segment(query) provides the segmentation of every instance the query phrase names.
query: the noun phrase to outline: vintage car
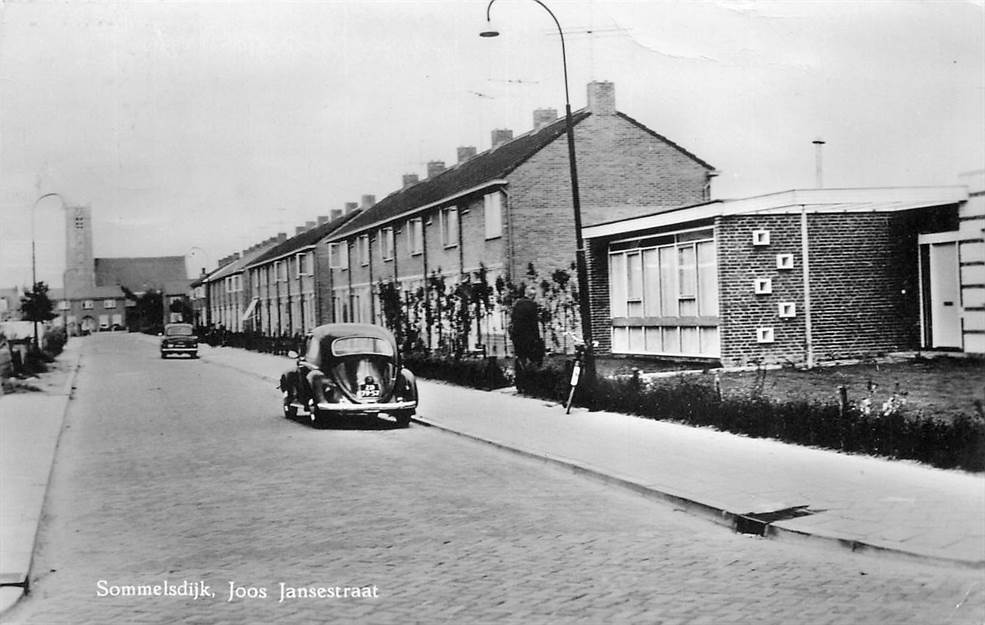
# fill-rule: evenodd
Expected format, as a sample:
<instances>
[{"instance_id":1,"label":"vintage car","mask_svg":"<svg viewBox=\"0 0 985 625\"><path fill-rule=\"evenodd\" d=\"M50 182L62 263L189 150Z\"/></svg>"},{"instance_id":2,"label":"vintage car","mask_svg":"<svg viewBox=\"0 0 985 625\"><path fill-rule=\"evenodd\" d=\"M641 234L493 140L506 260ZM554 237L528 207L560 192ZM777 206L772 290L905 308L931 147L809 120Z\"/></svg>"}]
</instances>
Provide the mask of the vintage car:
<instances>
[{"instance_id":1,"label":"vintage car","mask_svg":"<svg viewBox=\"0 0 985 625\"><path fill-rule=\"evenodd\" d=\"M194 358L198 358L198 339L195 333L194 328L191 324L177 323L166 325L161 336L160 347L161 358L165 358L172 354L186 354Z\"/></svg>"},{"instance_id":2,"label":"vintage car","mask_svg":"<svg viewBox=\"0 0 985 625\"><path fill-rule=\"evenodd\" d=\"M317 427L328 424L333 417L355 414L388 415L401 427L407 427L418 405L416 378L410 371L402 367L393 335L384 328L368 324L340 323L318 326L305 339L301 354L291 351L288 355L296 359L295 366L281 376L279 386L283 394L283 414L288 418L304 416Z\"/></svg>"}]
</instances>

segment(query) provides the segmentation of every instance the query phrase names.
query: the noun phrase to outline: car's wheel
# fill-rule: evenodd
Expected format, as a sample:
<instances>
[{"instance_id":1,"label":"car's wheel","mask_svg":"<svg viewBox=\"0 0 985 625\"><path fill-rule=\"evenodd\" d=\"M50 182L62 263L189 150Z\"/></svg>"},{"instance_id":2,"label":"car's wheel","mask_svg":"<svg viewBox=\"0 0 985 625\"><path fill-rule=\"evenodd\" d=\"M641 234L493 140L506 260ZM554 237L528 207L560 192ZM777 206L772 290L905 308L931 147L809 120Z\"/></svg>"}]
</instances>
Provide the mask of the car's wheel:
<instances>
[{"instance_id":1,"label":"car's wheel","mask_svg":"<svg viewBox=\"0 0 985 625\"><path fill-rule=\"evenodd\" d=\"M405 428L409 427L409 425L414 413L412 410L404 410L397 412L393 415L398 426L398 427Z\"/></svg>"},{"instance_id":2,"label":"car's wheel","mask_svg":"<svg viewBox=\"0 0 985 625\"><path fill-rule=\"evenodd\" d=\"M283 409L284 417L290 419L296 418L297 414L297 407L293 403L293 399L291 395L288 391L283 391Z\"/></svg>"}]
</instances>

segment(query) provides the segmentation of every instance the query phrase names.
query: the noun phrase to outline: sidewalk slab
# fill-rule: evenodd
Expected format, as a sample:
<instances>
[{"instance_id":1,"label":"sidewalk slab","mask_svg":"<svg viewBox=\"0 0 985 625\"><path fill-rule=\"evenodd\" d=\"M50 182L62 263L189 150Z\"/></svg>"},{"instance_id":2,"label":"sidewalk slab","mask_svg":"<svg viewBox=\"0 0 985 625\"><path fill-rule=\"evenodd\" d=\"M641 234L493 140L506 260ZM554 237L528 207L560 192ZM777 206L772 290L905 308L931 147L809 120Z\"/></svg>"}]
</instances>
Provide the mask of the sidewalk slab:
<instances>
[{"instance_id":1,"label":"sidewalk slab","mask_svg":"<svg viewBox=\"0 0 985 625\"><path fill-rule=\"evenodd\" d=\"M897 461L800 446L615 413L575 409L567 415L561 405L502 392L488 392L419 379L421 399L417 418L419 422L594 475L733 526L737 516L802 507L808 515L769 523L766 534L775 538L820 541L843 547L985 568L985 475L938 469L909 461ZM200 354L208 360L247 372L274 383L291 362L288 358L230 348L204 348Z\"/></svg>"},{"instance_id":2,"label":"sidewalk slab","mask_svg":"<svg viewBox=\"0 0 985 625\"><path fill-rule=\"evenodd\" d=\"M58 441L80 356L78 339L71 339L58 359L55 368L30 383L41 388L40 392L13 393L0 396L0 584L0 614L12 606L26 592L36 538Z\"/></svg>"}]
</instances>

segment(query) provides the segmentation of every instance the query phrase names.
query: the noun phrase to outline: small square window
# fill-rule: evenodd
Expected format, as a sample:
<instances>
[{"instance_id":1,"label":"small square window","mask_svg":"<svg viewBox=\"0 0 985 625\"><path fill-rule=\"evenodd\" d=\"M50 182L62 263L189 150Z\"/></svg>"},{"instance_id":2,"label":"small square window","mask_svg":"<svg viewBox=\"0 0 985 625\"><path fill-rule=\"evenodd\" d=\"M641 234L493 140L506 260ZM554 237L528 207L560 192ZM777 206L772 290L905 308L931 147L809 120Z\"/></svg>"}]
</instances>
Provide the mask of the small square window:
<instances>
[{"instance_id":1,"label":"small square window","mask_svg":"<svg viewBox=\"0 0 985 625\"><path fill-rule=\"evenodd\" d=\"M774 330L772 327L762 327L756 329L756 337L757 343L773 343L775 339Z\"/></svg>"},{"instance_id":2,"label":"small square window","mask_svg":"<svg viewBox=\"0 0 985 625\"><path fill-rule=\"evenodd\" d=\"M755 246L768 246L770 243L770 234L769 230L758 229L760 230L754 230L752 234L752 244Z\"/></svg>"},{"instance_id":3,"label":"small square window","mask_svg":"<svg viewBox=\"0 0 985 625\"><path fill-rule=\"evenodd\" d=\"M778 303L778 311L779 317L784 318L789 318L796 317L796 307L795 303L789 302Z\"/></svg>"},{"instance_id":4,"label":"small square window","mask_svg":"<svg viewBox=\"0 0 985 625\"><path fill-rule=\"evenodd\" d=\"M757 278L754 282L754 292L757 294L772 294L772 278Z\"/></svg>"},{"instance_id":5,"label":"small square window","mask_svg":"<svg viewBox=\"0 0 985 625\"><path fill-rule=\"evenodd\" d=\"M794 259L793 254L777 254L776 259L776 265L777 269L789 270L794 268Z\"/></svg>"}]
</instances>

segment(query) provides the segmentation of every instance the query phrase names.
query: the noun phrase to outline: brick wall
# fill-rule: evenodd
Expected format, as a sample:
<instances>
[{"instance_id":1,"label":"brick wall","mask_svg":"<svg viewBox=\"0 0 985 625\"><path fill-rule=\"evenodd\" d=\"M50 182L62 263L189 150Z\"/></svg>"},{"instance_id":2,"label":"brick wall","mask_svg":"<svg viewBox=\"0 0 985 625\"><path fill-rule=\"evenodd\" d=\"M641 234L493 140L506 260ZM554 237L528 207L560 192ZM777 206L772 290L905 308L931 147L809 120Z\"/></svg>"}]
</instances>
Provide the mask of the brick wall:
<instances>
[{"instance_id":1,"label":"brick wall","mask_svg":"<svg viewBox=\"0 0 985 625\"><path fill-rule=\"evenodd\" d=\"M919 288L917 268L916 233L938 228L941 222L938 215L916 212L912 214L876 213L816 214L808 216L809 261L812 339L815 361L876 356L887 352L919 348ZM722 361L725 366L742 366L756 361L773 364L806 362L806 336L800 227L800 215L775 215L771 216L739 216L720 218L717 223L719 264ZM755 295L755 278L772 278L772 294ZM753 246L752 232L760 228L770 232L770 245ZM774 343L757 343L756 328L773 327ZM777 254L792 254L794 267L785 271L775 267ZM781 318L777 307L782 301L795 304L796 317Z\"/></svg>"},{"instance_id":2,"label":"brick wall","mask_svg":"<svg viewBox=\"0 0 985 625\"><path fill-rule=\"evenodd\" d=\"M596 353L611 353L611 322L609 289L608 240L586 240L586 261L588 277L591 310L592 332L594 340L598 342Z\"/></svg>"},{"instance_id":3,"label":"brick wall","mask_svg":"<svg viewBox=\"0 0 985 625\"><path fill-rule=\"evenodd\" d=\"M718 264L721 359L724 366L742 366L757 361L771 364L804 361L803 261L801 251L800 219L798 215L722 217L716 220ZM771 278L772 294L756 294L754 285L757 278ZM757 343L757 328L772 327L774 331L774 343ZM793 302L796 307L796 317L780 318L778 308L780 302ZM770 245L753 246L753 233L756 229L769 231ZM777 254L793 254L793 269L777 270Z\"/></svg>"},{"instance_id":4,"label":"brick wall","mask_svg":"<svg viewBox=\"0 0 985 625\"><path fill-rule=\"evenodd\" d=\"M583 226L654 212L654 207L673 207L702 202L708 171L689 156L620 116L612 115L592 115L575 127L578 172ZM543 274L573 262L575 244L568 155L566 139L562 136L515 170L509 177L510 209L514 228L512 272L521 276L530 262Z\"/></svg>"}]
</instances>

